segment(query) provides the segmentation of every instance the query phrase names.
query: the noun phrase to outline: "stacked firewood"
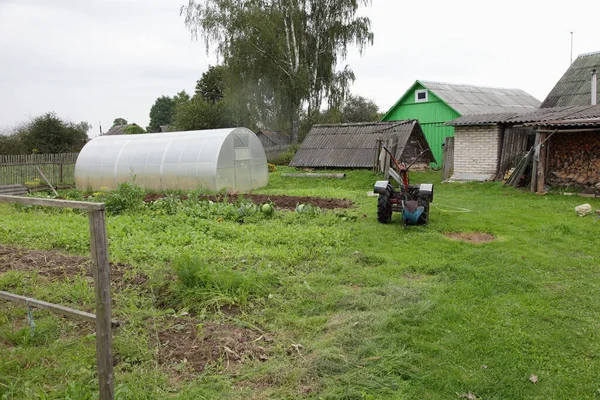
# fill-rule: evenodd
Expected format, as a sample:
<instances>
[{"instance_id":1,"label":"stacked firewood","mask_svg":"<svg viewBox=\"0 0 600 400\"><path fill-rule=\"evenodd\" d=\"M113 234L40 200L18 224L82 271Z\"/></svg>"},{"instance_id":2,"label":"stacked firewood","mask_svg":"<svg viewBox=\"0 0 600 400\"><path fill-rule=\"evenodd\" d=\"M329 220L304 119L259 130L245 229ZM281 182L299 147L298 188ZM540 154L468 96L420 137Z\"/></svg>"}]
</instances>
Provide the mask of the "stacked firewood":
<instances>
[{"instance_id":1,"label":"stacked firewood","mask_svg":"<svg viewBox=\"0 0 600 400\"><path fill-rule=\"evenodd\" d=\"M600 132L563 133L557 132L551 139L549 151L549 173L548 180L551 185L556 186L566 186L577 187L589 192L598 191L600 187Z\"/></svg>"}]
</instances>

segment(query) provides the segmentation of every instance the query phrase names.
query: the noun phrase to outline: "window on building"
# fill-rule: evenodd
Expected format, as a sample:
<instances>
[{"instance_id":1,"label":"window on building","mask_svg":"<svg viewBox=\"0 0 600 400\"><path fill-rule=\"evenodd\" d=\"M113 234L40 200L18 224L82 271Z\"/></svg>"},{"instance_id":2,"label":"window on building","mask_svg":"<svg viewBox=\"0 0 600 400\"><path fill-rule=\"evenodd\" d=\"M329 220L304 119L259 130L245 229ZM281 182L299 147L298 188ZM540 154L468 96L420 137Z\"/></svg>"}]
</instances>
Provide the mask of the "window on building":
<instances>
[{"instance_id":1,"label":"window on building","mask_svg":"<svg viewBox=\"0 0 600 400\"><path fill-rule=\"evenodd\" d=\"M427 102L428 100L428 90L419 90L415 91L415 102Z\"/></svg>"}]
</instances>

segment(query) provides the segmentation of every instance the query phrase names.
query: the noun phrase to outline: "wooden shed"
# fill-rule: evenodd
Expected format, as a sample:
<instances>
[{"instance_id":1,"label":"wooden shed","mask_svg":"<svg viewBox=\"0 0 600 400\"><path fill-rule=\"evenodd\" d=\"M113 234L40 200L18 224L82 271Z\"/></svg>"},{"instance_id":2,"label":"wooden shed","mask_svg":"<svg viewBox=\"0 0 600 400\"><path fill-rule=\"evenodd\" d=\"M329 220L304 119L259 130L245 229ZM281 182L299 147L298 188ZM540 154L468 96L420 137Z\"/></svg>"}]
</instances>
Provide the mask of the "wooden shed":
<instances>
[{"instance_id":1,"label":"wooden shed","mask_svg":"<svg viewBox=\"0 0 600 400\"><path fill-rule=\"evenodd\" d=\"M454 136L454 128L444 124L461 116L492 113L522 113L535 110L539 107L540 101L524 91L519 89L497 88L480 86L417 80L383 116L382 121L417 119L421 125L428 142L438 163L432 166L441 166L444 138Z\"/></svg>"},{"instance_id":2,"label":"wooden shed","mask_svg":"<svg viewBox=\"0 0 600 400\"><path fill-rule=\"evenodd\" d=\"M513 115L509 114L489 114L461 117L448 123L455 127L454 168L453 180L487 180L476 178L502 179L506 171L525 153L536 145L533 169L532 189L542 192L545 184L562 187L576 187L588 192L600 193L600 106L596 105L581 106L543 108L530 113Z\"/></svg>"},{"instance_id":3,"label":"wooden shed","mask_svg":"<svg viewBox=\"0 0 600 400\"><path fill-rule=\"evenodd\" d=\"M316 125L310 130L289 166L298 167L362 168L377 169L379 165L382 145L387 145L398 160L403 160L408 163L412 163L423 150L430 150L418 120L413 120L403 121L360 123ZM436 162L433 152L429 151L423 154L415 164L415 168L426 168L432 162Z\"/></svg>"}]
</instances>

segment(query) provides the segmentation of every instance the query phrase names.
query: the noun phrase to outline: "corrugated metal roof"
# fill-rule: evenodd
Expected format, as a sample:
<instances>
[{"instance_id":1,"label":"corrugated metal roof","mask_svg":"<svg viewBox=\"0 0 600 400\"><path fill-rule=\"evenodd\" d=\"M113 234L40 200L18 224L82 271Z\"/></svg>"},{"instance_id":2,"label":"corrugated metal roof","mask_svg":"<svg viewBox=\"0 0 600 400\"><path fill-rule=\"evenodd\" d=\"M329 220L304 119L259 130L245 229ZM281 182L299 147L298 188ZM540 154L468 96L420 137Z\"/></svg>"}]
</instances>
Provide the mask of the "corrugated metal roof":
<instances>
[{"instance_id":1,"label":"corrugated metal roof","mask_svg":"<svg viewBox=\"0 0 600 400\"><path fill-rule=\"evenodd\" d=\"M570 127L593 128L600 128L600 118L590 118L586 119L570 119L560 120L544 121L542 126L561 127ZM540 124L535 122L533 123L525 123L524 126L535 126Z\"/></svg>"},{"instance_id":2,"label":"corrugated metal roof","mask_svg":"<svg viewBox=\"0 0 600 400\"><path fill-rule=\"evenodd\" d=\"M542 103L541 108L561 107L570 106L583 106L591 104L591 72L595 68L600 76L600 52L581 54L571 65L557 83ZM600 99L600 84L597 88L598 91L597 95Z\"/></svg>"},{"instance_id":3,"label":"corrugated metal roof","mask_svg":"<svg viewBox=\"0 0 600 400\"><path fill-rule=\"evenodd\" d=\"M530 110L534 110L540 106L540 101L524 91L519 89L496 88L479 86L447 83L426 81L418 81L422 85L432 92L461 114L466 115L489 113L524 112Z\"/></svg>"},{"instance_id":4,"label":"corrugated metal roof","mask_svg":"<svg viewBox=\"0 0 600 400\"><path fill-rule=\"evenodd\" d=\"M484 114L469 116L462 116L445 124L447 125L457 126L476 125L505 124L521 124L538 125L543 122L545 126L547 121L573 120L582 119L600 118L600 105L594 106L579 106L546 108L541 108L531 112L520 114L513 114L509 113L503 114Z\"/></svg>"},{"instance_id":5,"label":"corrugated metal roof","mask_svg":"<svg viewBox=\"0 0 600 400\"><path fill-rule=\"evenodd\" d=\"M422 147L428 146L420 126L416 120L405 121L320 125L313 126L301 145L290 165L296 167L333 167L356 168L372 168L377 154L377 140L389 138L398 134L398 144L396 156L400 158L411 136L419 141ZM434 158L430 152L422 158L434 163Z\"/></svg>"}]
</instances>

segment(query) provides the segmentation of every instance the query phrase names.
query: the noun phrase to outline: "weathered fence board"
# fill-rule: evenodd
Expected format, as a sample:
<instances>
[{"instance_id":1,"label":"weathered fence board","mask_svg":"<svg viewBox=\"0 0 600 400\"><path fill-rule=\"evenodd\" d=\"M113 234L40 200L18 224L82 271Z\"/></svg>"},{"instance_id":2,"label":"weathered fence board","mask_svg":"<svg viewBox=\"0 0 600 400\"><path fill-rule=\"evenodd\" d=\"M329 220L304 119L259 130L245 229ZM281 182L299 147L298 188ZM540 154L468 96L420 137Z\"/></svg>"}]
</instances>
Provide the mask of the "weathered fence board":
<instances>
[{"instance_id":1,"label":"weathered fence board","mask_svg":"<svg viewBox=\"0 0 600 400\"><path fill-rule=\"evenodd\" d=\"M442 174L442 181L449 179L452 176L454 167L454 137L446 137L444 142L443 151Z\"/></svg>"},{"instance_id":2,"label":"weathered fence board","mask_svg":"<svg viewBox=\"0 0 600 400\"><path fill-rule=\"evenodd\" d=\"M23 184L34 182L36 178L41 180L41 176L37 169L38 167L53 185L64 184L75 184L74 169L78 153L63 153L61 154L41 154L19 155L0 155L0 185Z\"/></svg>"}]
</instances>

